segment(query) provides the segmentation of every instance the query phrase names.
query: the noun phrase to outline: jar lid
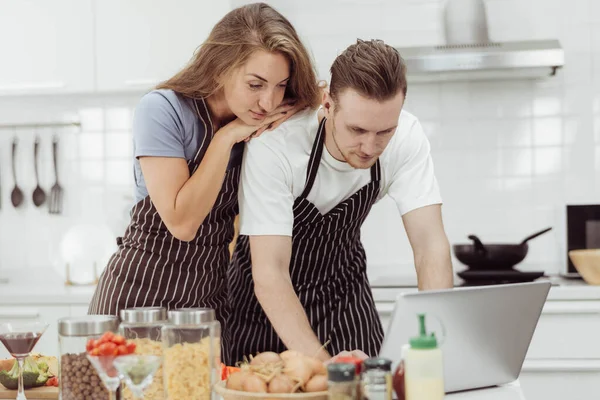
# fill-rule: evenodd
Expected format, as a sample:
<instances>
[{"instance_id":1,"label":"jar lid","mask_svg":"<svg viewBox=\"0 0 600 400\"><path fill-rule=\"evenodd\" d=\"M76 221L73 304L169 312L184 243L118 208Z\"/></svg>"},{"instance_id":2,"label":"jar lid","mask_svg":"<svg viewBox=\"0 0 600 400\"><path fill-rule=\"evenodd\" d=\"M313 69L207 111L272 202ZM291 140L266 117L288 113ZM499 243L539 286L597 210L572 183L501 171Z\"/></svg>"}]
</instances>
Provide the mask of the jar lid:
<instances>
[{"instance_id":1,"label":"jar lid","mask_svg":"<svg viewBox=\"0 0 600 400\"><path fill-rule=\"evenodd\" d=\"M352 382L355 378L356 368L354 364L350 363L332 363L327 366L328 380L335 382Z\"/></svg>"},{"instance_id":2,"label":"jar lid","mask_svg":"<svg viewBox=\"0 0 600 400\"><path fill-rule=\"evenodd\" d=\"M383 358L377 357L372 357L374 358L369 358L363 361L363 366L365 370L377 369L387 371L391 371L391 364L392 364L391 360Z\"/></svg>"},{"instance_id":3,"label":"jar lid","mask_svg":"<svg viewBox=\"0 0 600 400\"><path fill-rule=\"evenodd\" d=\"M128 323L151 323L156 322L167 321L167 312L165 308L159 307L133 307L135 308L122 309L120 312L120 317L123 322Z\"/></svg>"},{"instance_id":4,"label":"jar lid","mask_svg":"<svg viewBox=\"0 0 600 400\"><path fill-rule=\"evenodd\" d=\"M61 336L86 336L101 335L108 331L116 331L118 327L118 319L116 316L108 315L86 315L88 316L76 317L71 317L63 318L58 320L58 331Z\"/></svg>"},{"instance_id":5,"label":"jar lid","mask_svg":"<svg viewBox=\"0 0 600 400\"><path fill-rule=\"evenodd\" d=\"M215 320L215 313L214 309L206 308L183 308L181 309L175 309L168 312L169 321L175 325L189 325L200 324L208 322L211 322Z\"/></svg>"}]
</instances>

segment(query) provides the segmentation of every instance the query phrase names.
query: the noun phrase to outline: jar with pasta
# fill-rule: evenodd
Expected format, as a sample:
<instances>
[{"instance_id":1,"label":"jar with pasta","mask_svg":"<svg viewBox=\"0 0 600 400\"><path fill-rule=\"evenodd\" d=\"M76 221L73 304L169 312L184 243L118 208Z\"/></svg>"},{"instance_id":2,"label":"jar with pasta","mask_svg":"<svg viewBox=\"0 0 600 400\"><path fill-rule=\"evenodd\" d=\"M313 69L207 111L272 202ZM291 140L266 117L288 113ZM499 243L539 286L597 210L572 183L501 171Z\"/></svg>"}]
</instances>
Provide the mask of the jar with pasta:
<instances>
[{"instance_id":1,"label":"jar with pasta","mask_svg":"<svg viewBox=\"0 0 600 400\"><path fill-rule=\"evenodd\" d=\"M166 309L159 307L138 307L120 310L121 323L119 327L120 333L127 339L136 344L135 354L140 355L151 355L163 357L161 334L162 336L162 327L168 322ZM161 365L154 375L152 382L144 391L144 398L148 400L162 400L166 397L164 396L163 375L163 367ZM122 385L123 400L134 400L135 397L126 385Z\"/></svg>"},{"instance_id":2,"label":"jar with pasta","mask_svg":"<svg viewBox=\"0 0 600 400\"><path fill-rule=\"evenodd\" d=\"M215 310L203 308L192 308L190 309L176 309L168 312L169 324L162 327L162 339L164 347L164 363L163 361L165 394L167 400L207 400L213 398L212 387L217 381L219 376L218 371L220 367L220 351L221 327L215 316Z\"/></svg>"}]
</instances>

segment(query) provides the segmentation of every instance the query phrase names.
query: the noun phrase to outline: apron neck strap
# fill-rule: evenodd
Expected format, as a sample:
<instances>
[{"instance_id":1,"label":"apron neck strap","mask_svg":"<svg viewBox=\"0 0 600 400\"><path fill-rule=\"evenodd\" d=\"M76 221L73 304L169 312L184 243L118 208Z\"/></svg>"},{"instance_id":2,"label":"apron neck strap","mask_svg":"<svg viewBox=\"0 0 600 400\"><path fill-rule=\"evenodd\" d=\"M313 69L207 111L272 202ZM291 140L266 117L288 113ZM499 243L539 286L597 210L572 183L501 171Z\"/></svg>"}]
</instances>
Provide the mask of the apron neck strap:
<instances>
[{"instance_id":1,"label":"apron neck strap","mask_svg":"<svg viewBox=\"0 0 600 400\"><path fill-rule=\"evenodd\" d=\"M306 198L310 192L315 181L318 169L322 155L324 145L325 131L325 126L326 118L324 117L319 125L317 133L311 152L308 165L307 172L306 182L304 190L300 196L302 198Z\"/></svg>"},{"instance_id":2,"label":"apron neck strap","mask_svg":"<svg viewBox=\"0 0 600 400\"><path fill-rule=\"evenodd\" d=\"M325 140L325 126L326 118L324 117L319 125L316 137L314 141L309 160L305 187L302 193L299 197L302 198L307 198L315 181L322 156ZM378 158L375 164L370 168L371 176L371 181L376 182L380 181L381 173L380 160Z\"/></svg>"}]
</instances>

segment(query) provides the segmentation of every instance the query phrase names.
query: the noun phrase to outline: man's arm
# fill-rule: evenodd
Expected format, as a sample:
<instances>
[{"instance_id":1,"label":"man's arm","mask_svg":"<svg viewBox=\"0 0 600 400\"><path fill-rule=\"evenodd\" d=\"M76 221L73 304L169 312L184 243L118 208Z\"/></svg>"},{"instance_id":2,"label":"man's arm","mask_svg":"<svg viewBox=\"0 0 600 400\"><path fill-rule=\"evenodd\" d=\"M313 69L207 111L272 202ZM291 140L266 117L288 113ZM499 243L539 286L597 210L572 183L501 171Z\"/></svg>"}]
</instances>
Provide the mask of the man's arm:
<instances>
[{"instance_id":1,"label":"man's arm","mask_svg":"<svg viewBox=\"0 0 600 400\"><path fill-rule=\"evenodd\" d=\"M254 287L255 294L276 332L288 349L295 350L307 355L316 357L326 362L331 357L324 348L314 333L311 327L304 309L295 292L290 278L289 267L291 257L292 245L291 236L251 236L250 241Z\"/></svg>"},{"instance_id":2,"label":"man's arm","mask_svg":"<svg viewBox=\"0 0 600 400\"><path fill-rule=\"evenodd\" d=\"M425 290L449 288L453 287L453 271L449 243L444 230L441 212L441 205L436 204L415 209L403 215L403 222L413 251L419 290Z\"/></svg>"}]
</instances>

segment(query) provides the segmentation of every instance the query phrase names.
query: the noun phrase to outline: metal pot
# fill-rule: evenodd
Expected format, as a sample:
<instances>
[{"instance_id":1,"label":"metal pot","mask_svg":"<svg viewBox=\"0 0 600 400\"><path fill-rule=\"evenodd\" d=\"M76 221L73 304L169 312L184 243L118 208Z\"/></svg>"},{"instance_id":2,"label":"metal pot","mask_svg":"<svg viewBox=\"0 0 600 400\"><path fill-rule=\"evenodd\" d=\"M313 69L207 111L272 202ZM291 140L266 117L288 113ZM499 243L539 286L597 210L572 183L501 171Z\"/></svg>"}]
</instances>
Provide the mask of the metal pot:
<instances>
[{"instance_id":1,"label":"metal pot","mask_svg":"<svg viewBox=\"0 0 600 400\"><path fill-rule=\"evenodd\" d=\"M466 265L473 270L509 270L522 261L526 257L528 250L528 241L541 235L553 229L550 227L526 237L520 244L483 244L477 236L469 234L468 238L472 240L474 244L459 244L453 245L454 256L462 263Z\"/></svg>"}]
</instances>

